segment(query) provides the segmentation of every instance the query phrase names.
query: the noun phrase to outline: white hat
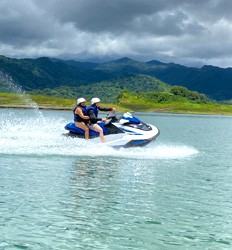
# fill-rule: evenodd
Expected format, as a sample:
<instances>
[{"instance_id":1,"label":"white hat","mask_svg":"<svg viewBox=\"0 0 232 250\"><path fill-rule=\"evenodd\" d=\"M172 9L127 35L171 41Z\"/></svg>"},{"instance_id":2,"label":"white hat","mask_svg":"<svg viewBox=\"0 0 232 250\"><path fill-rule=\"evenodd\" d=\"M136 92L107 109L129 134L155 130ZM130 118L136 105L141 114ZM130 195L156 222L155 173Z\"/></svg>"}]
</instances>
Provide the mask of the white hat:
<instances>
[{"instance_id":1,"label":"white hat","mask_svg":"<svg viewBox=\"0 0 232 250\"><path fill-rule=\"evenodd\" d=\"M98 98L92 98L91 103L92 105L96 103L100 102L100 99Z\"/></svg>"},{"instance_id":2,"label":"white hat","mask_svg":"<svg viewBox=\"0 0 232 250\"><path fill-rule=\"evenodd\" d=\"M80 103L87 101L83 98L78 98L77 101L78 106Z\"/></svg>"}]
</instances>

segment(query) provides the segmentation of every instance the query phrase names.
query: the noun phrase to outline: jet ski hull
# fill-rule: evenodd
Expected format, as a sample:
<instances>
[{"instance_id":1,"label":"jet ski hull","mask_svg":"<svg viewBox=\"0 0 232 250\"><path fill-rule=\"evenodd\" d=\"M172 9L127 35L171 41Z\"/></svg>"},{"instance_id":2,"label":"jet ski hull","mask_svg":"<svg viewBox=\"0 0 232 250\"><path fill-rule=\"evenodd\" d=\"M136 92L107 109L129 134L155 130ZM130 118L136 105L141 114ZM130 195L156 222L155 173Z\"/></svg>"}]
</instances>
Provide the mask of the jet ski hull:
<instances>
[{"instance_id":1,"label":"jet ski hull","mask_svg":"<svg viewBox=\"0 0 232 250\"><path fill-rule=\"evenodd\" d=\"M110 136L105 136L105 144L109 146L118 148L121 147L127 148L130 147L141 147L146 145L153 141L158 137L160 133L159 129L152 125L148 125L153 129L151 131L147 131L147 133L140 134L136 131L132 131L122 134L116 135L119 137L116 139L117 138L113 138L116 140L110 140Z\"/></svg>"}]
</instances>

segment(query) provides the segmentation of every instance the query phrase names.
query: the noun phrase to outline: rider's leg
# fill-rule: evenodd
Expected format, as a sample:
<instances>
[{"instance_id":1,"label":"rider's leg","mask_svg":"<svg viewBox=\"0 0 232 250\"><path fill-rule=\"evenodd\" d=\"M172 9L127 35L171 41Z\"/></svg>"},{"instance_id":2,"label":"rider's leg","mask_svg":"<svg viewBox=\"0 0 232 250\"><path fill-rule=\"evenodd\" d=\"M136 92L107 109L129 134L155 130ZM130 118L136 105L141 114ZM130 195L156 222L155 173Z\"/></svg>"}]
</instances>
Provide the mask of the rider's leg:
<instances>
[{"instance_id":1,"label":"rider's leg","mask_svg":"<svg viewBox=\"0 0 232 250\"><path fill-rule=\"evenodd\" d=\"M88 140L89 138L89 127L83 122L75 122L75 126L80 128L84 130L85 132L85 139Z\"/></svg>"}]
</instances>

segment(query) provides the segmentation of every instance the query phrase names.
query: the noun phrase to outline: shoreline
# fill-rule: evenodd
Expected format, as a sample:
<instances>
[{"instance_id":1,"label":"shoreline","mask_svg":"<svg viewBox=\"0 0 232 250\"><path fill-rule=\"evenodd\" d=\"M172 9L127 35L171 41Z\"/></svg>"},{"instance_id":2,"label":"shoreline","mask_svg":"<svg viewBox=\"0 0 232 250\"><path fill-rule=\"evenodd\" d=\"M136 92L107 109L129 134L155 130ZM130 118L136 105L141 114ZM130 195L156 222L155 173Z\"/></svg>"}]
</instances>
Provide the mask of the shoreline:
<instances>
[{"instance_id":1,"label":"shoreline","mask_svg":"<svg viewBox=\"0 0 232 250\"><path fill-rule=\"evenodd\" d=\"M1 104L0 107L0 109L38 109L27 105L5 105ZM70 110L72 109L71 107L67 107L51 106L37 105L39 110Z\"/></svg>"},{"instance_id":2,"label":"shoreline","mask_svg":"<svg viewBox=\"0 0 232 250\"><path fill-rule=\"evenodd\" d=\"M222 105L218 103L207 103L181 102L159 103L148 102L144 101L138 102L132 98L132 100L129 99L123 100L118 103L101 103L101 106L110 107L115 107L118 113L133 112L140 112L180 114L212 115L223 115L232 116L232 105ZM76 104L76 100L52 97L42 96L29 96L29 102L25 102L27 99L20 98L18 94L4 93L0 93L0 109L27 109L63 111L71 111ZM88 101L86 104L87 105L91 104Z\"/></svg>"},{"instance_id":3,"label":"shoreline","mask_svg":"<svg viewBox=\"0 0 232 250\"><path fill-rule=\"evenodd\" d=\"M156 113L167 114L167 113L172 114L176 114L203 115L217 115L228 116L232 116L232 113L222 112L213 112L212 110L200 112L193 111L189 110L186 112L180 110L178 111L173 110L169 108L165 109L166 108L159 108L155 110L147 109L149 110L132 110L126 109L123 107L119 107L117 104L117 108L119 113L130 112L132 113L137 112ZM73 107L56 106L46 105L38 105L37 104L38 108L35 107L35 108L29 105L18 104L18 105L10 104L12 105L6 104L0 104L0 109L18 109L33 110L33 109L37 110L66 111L72 111ZM108 104L102 104L104 106Z\"/></svg>"}]
</instances>

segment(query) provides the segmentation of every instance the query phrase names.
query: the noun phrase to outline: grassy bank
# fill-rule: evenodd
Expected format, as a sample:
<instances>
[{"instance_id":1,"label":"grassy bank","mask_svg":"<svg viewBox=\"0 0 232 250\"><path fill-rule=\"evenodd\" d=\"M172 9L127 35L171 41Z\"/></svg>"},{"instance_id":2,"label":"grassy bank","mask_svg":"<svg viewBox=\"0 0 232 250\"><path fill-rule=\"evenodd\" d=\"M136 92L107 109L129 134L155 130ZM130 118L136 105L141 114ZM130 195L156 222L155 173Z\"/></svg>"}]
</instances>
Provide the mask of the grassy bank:
<instances>
[{"instance_id":1,"label":"grassy bank","mask_svg":"<svg viewBox=\"0 0 232 250\"><path fill-rule=\"evenodd\" d=\"M232 115L232 105L222 105L215 103L202 103L200 104L188 102L157 103L149 102L141 99L139 100L135 97L126 96L126 97L120 99L119 104L102 104L102 106L106 106L115 107L118 112L134 111L149 112L172 113L200 114L230 115ZM66 99L62 98L50 97L38 95L25 95L21 96L17 94L0 93L0 108L33 108L29 105L31 100L36 103L39 109L69 110L71 110L76 104L76 99ZM87 106L91 103L87 102Z\"/></svg>"},{"instance_id":2,"label":"grassy bank","mask_svg":"<svg viewBox=\"0 0 232 250\"><path fill-rule=\"evenodd\" d=\"M145 94L145 96L138 94L134 95L130 93L124 93L118 101L119 101L120 106L128 108L135 111L157 112L164 113L174 113L197 114L203 114L226 115L232 115L232 105L221 105L217 103L207 102L203 103L203 102L199 103L187 100L183 97L179 102L178 98L176 101L166 101L158 103L153 101Z\"/></svg>"},{"instance_id":3,"label":"grassy bank","mask_svg":"<svg viewBox=\"0 0 232 250\"><path fill-rule=\"evenodd\" d=\"M124 106L130 109L135 111L148 112L170 113L174 113L195 114L204 114L225 115L232 115L232 106L228 105L223 105L211 103L205 104L180 103L159 104L149 103L142 105L144 104L140 104L126 103L121 103L122 108Z\"/></svg>"},{"instance_id":4,"label":"grassy bank","mask_svg":"<svg viewBox=\"0 0 232 250\"><path fill-rule=\"evenodd\" d=\"M44 96L22 95L18 94L0 93L0 106L2 107L25 108L32 108L34 101L38 106L39 108L44 109L70 109L76 101L68 99L61 98L57 98Z\"/></svg>"},{"instance_id":5,"label":"grassy bank","mask_svg":"<svg viewBox=\"0 0 232 250\"><path fill-rule=\"evenodd\" d=\"M31 106L30 103L35 102L37 105L39 109L58 110L72 110L73 108L76 104L76 99L67 99L63 98L51 97L39 95L23 95L7 93L0 93L0 108L21 108L28 109L33 108L33 103ZM102 104L102 106L112 107L116 108L118 112L123 112L130 111L128 108L120 106L120 105L108 103L109 104ZM90 105L90 101L85 104Z\"/></svg>"}]
</instances>

